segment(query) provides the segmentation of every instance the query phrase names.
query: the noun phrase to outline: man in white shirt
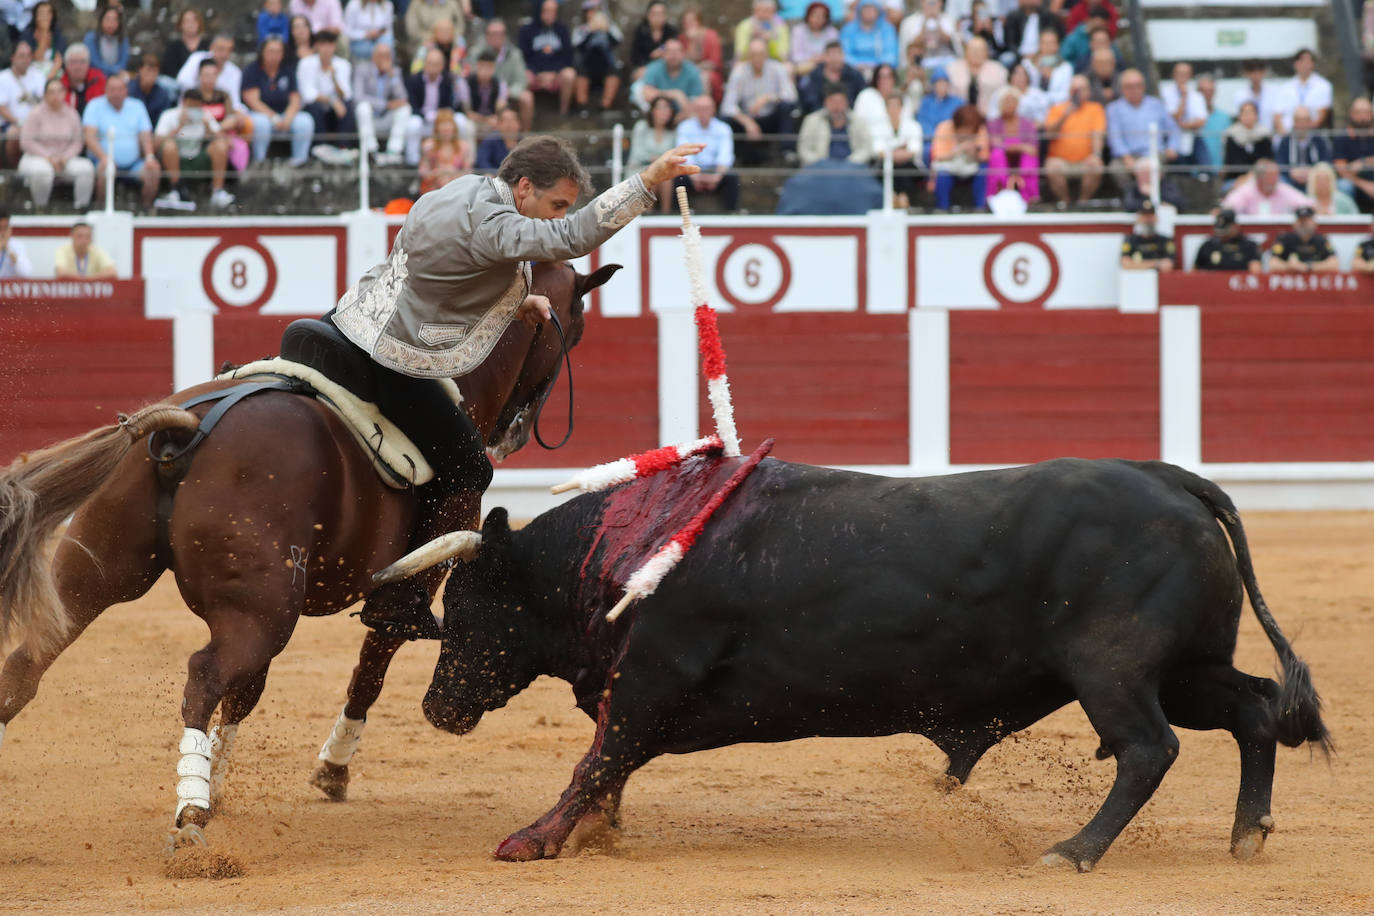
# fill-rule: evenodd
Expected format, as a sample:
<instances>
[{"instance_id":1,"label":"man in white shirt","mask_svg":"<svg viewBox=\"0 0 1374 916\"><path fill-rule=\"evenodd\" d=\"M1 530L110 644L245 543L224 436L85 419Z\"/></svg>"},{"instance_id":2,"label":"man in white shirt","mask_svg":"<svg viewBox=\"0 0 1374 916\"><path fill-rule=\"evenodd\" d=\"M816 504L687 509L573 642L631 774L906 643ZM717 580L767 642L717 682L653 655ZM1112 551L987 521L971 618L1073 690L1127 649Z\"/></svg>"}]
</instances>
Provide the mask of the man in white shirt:
<instances>
[{"instance_id":1,"label":"man in white shirt","mask_svg":"<svg viewBox=\"0 0 1374 916\"><path fill-rule=\"evenodd\" d=\"M1308 49L1301 49L1293 58L1295 76L1279 88L1275 104L1275 133L1283 134L1292 129L1292 112L1299 107L1306 107L1318 129L1329 126L1333 95L1331 83L1315 71L1316 63L1314 52Z\"/></svg>"},{"instance_id":2,"label":"man in white shirt","mask_svg":"<svg viewBox=\"0 0 1374 916\"><path fill-rule=\"evenodd\" d=\"M182 170L200 175L209 170L212 178L211 205L217 209L222 209L233 203L234 197L224 189L228 151L228 145L217 121L204 106L204 99L200 88L184 92L179 105L163 112L155 128L155 139L171 189L163 200L170 202L173 208L179 209L191 196L180 181Z\"/></svg>"},{"instance_id":3,"label":"man in white shirt","mask_svg":"<svg viewBox=\"0 0 1374 916\"><path fill-rule=\"evenodd\" d=\"M214 87L228 94L235 110L244 110L241 100L242 71L230 58L234 45L234 37L221 33L213 38L209 51L198 51L191 53L177 75L176 80L182 91L198 87L201 61L208 56L214 59L221 68Z\"/></svg>"},{"instance_id":4,"label":"man in white shirt","mask_svg":"<svg viewBox=\"0 0 1374 916\"><path fill-rule=\"evenodd\" d=\"M32 66L32 50L28 42L20 41L15 46L11 60L11 67L0 72L0 119L5 139L5 155L8 162L16 162L20 154L20 130L30 111L41 102L44 94L45 78L38 68Z\"/></svg>"},{"instance_id":5,"label":"man in white shirt","mask_svg":"<svg viewBox=\"0 0 1374 916\"><path fill-rule=\"evenodd\" d=\"M726 123L716 118L714 101L708 93L692 100L690 109L692 116L679 123L676 141L679 146L690 143L705 143L705 148L695 155L688 157L688 161L702 169L699 173L680 178L675 182L698 192L717 192L725 209L731 213L738 208L739 183L738 176L729 172L734 164L734 146L732 130Z\"/></svg>"},{"instance_id":6,"label":"man in white shirt","mask_svg":"<svg viewBox=\"0 0 1374 916\"><path fill-rule=\"evenodd\" d=\"M1190 63L1180 61L1175 64L1172 71L1173 81L1160 85L1160 98L1179 127L1181 132L1178 162L1202 165L1217 164L1208 162L1205 145L1198 140L1197 133L1207 121L1208 113L1206 101L1193 84L1193 69Z\"/></svg>"},{"instance_id":7,"label":"man in white shirt","mask_svg":"<svg viewBox=\"0 0 1374 916\"><path fill-rule=\"evenodd\" d=\"M1267 68L1263 61L1256 59L1249 59L1242 65L1247 83L1235 92L1232 101L1233 106L1232 117L1238 117L1241 106L1246 102L1253 102L1256 106L1260 124L1271 130L1276 123L1278 87L1265 82Z\"/></svg>"},{"instance_id":8,"label":"man in white shirt","mask_svg":"<svg viewBox=\"0 0 1374 916\"><path fill-rule=\"evenodd\" d=\"M356 143L357 126L352 96L352 69L350 63L336 55L338 37L336 33L326 30L316 33L312 41L315 54L300 61L297 70L297 81L303 107L315 119L316 135L335 135L332 141L318 146L313 151L317 157L328 163L344 162L346 155L338 148Z\"/></svg>"},{"instance_id":9,"label":"man in white shirt","mask_svg":"<svg viewBox=\"0 0 1374 916\"><path fill-rule=\"evenodd\" d=\"M23 245L12 237L12 230L9 211L0 209L0 278L27 277L32 276L32 267Z\"/></svg>"}]
</instances>

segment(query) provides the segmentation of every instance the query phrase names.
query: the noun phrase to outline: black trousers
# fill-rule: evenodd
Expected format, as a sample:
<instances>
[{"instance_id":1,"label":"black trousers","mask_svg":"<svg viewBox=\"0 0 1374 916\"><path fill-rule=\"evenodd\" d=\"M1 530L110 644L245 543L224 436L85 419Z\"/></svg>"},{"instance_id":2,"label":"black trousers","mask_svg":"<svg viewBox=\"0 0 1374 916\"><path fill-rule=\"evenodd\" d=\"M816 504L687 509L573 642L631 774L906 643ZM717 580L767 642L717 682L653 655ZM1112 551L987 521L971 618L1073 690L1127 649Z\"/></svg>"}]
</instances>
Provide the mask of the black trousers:
<instances>
[{"instance_id":1,"label":"black trousers","mask_svg":"<svg viewBox=\"0 0 1374 916\"><path fill-rule=\"evenodd\" d=\"M357 140L356 135L358 131L354 107L352 102L345 103L345 114L340 117L328 103L320 101L303 106L315 121L316 137L323 137L322 141L340 147L351 147L356 145Z\"/></svg>"},{"instance_id":2,"label":"black trousers","mask_svg":"<svg viewBox=\"0 0 1374 916\"><path fill-rule=\"evenodd\" d=\"M463 409L455 404L437 380L411 377L370 361L375 385L377 406L385 417L393 422L412 440L432 466L435 476L430 483L418 489L422 508L434 498L467 490L485 491L492 481L493 471L481 435ZM332 323L332 309L322 320Z\"/></svg>"}]
</instances>

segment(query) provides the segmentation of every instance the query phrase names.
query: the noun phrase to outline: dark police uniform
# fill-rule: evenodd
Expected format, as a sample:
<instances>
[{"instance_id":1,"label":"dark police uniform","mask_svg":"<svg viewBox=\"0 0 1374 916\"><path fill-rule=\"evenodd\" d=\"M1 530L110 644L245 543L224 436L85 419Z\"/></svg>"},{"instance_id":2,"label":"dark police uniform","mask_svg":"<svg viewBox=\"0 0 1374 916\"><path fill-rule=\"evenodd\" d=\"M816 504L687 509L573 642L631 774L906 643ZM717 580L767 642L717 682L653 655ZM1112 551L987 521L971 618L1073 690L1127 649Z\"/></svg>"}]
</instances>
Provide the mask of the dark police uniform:
<instances>
[{"instance_id":1,"label":"dark police uniform","mask_svg":"<svg viewBox=\"0 0 1374 916\"><path fill-rule=\"evenodd\" d=\"M1231 238L1210 237L1200 248L1195 259L1194 269L1203 270L1242 271L1248 270L1251 262L1261 261L1261 252L1259 246L1252 240L1242 234Z\"/></svg>"},{"instance_id":2,"label":"dark police uniform","mask_svg":"<svg viewBox=\"0 0 1374 916\"><path fill-rule=\"evenodd\" d=\"M1374 262L1374 237L1360 243L1357 249L1357 253L1359 257L1367 262Z\"/></svg>"},{"instance_id":3,"label":"dark police uniform","mask_svg":"<svg viewBox=\"0 0 1374 916\"><path fill-rule=\"evenodd\" d=\"M1133 233L1124 240L1122 247L1122 255L1136 261L1150 261L1164 259L1174 260L1175 254L1175 245L1171 238L1157 233L1146 235Z\"/></svg>"},{"instance_id":4,"label":"dark police uniform","mask_svg":"<svg viewBox=\"0 0 1374 916\"><path fill-rule=\"evenodd\" d=\"M1279 235L1271 249L1271 256L1287 261L1295 254L1302 263L1313 263L1323 261L1334 255L1334 250L1325 236L1315 232L1304 241L1294 230Z\"/></svg>"}]
</instances>

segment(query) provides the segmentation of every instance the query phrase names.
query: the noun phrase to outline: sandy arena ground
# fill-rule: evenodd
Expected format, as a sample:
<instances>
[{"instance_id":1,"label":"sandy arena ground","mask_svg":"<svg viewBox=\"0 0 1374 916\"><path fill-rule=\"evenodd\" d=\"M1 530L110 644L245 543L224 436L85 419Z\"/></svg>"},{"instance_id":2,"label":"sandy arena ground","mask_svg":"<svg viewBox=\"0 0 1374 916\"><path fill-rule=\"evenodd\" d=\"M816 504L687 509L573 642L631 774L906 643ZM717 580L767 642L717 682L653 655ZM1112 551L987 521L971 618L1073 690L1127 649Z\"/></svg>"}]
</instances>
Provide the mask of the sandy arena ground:
<instances>
[{"instance_id":1,"label":"sandy arena ground","mask_svg":"<svg viewBox=\"0 0 1374 916\"><path fill-rule=\"evenodd\" d=\"M1238 754L1229 734L1180 731L1182 753L1157 794L1089 876L1037 865L1040 851L1075 832L1105 798L1114 764L1092 759L1097 742L1076 704L1008 740L984 757L967 787L947 796L934 786L944 758L926 739L908 736L745 746L655 761L631 779L624 804L626 830L616 851L521 865L494 862L489 853L503 837L542 814L561 792L593 732L562 682L542 680L463 739L432 730L418 709L438 648L422 644L402 650L354 762L350 801L332 804L306 783L316 752L340 705L362 632L356 618L305 619L271 673L264 700L240 730L227 809L207 831L213 848L243 868L243 877L168 879L161 843L174 801L178 709L187 656L204 642L206 630L185 608L167 576L142 601L107 612L52 668L35 702L11 724L0 758L0 912L114 912L118 911L358 913L500 912L1019 913L1374 913L1374 844L1371 840L1374 718L1374 513L1252 514L1246 516L1262 586L1282 626L1311 665L1340 751L1330 765L1304 751L1280 748L1273 807L1278 829L1256 862L1235 863L1226 852L1238 779ZM1252 673L1270 673L1275 656L1249 613L1242 620L1238 665Z\"/></svg>"}]
</instances>

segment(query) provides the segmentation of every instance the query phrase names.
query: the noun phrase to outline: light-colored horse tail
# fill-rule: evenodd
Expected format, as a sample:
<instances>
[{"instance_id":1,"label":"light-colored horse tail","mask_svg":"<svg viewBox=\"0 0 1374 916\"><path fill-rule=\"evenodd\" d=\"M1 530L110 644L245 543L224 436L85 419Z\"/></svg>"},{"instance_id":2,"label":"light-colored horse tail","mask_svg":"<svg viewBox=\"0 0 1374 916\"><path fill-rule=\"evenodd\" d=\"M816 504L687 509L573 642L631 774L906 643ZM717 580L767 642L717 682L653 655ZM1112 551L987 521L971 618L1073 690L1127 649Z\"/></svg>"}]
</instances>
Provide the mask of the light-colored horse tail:
<instances>
[{"instance_id":1,"label":"light-colored horse tail","mask_svg":"<svg viewBox=\"0 0 1374 916\"><path fill-rule=\"evenodd\" d=\"M0 475L0 650L22 639L39 651L59 647L69 625L68 614L58 595L46 549L53 532L107 480L135 442L153 432L170 428L193 429L199 424L197 415L169 405L153 405L110 425L32 453L22 454Z\"/></svg>"}]
</instances>

